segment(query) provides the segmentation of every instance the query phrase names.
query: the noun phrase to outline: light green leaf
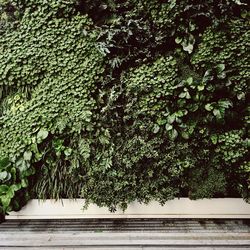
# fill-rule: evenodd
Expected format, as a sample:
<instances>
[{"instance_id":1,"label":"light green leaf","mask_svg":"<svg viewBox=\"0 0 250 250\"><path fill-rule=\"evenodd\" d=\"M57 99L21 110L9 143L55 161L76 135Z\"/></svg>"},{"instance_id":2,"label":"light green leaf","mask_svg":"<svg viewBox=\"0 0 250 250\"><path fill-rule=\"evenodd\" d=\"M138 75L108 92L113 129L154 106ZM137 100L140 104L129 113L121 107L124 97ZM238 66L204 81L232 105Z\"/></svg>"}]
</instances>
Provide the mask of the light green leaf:
<instances>
[{"instance_id":1,"label":"light green leaf","mask_svg":"<svg viewBox=\"0 0 250 250\"><path fill-rule=\"evenodd\" d=\"M169 136L171 140L175 140L177 138L178 134L177 130L175 129L173 129L169 131Z\"/></svg>"},{"instance_id":2,"label":"light green leaf","mask_svg":"<svg viewBox=\"0 0 250 250\"><path fill-rule=\"evenodd\" d=\"M214 109L213 112L214 116L218 119L221 119L222 117L220 110L216 109Z\"/></svg>"},{"instance_id":3,"label":"light green leaf","mask_svg":"<svg viewBox=\"0 0 250 250\"><path fill-rule=\"evenodd\" d=\"M192 53L193 49L194 48L192 44L188 44L187 46L183 46L183 50L186 51L190 54Z\"/></svg>"},{"instance_id":4,"label":"light green leaf","mask_svg":"<svg viewBox=\"0 0 250 250\"><path fill-rule=\"evenodd\" d=\"M205 105L205 109L208 111L214 110L213 109L213 108L212 104L209 103Z\"/></svg>"},{"instance_id":5,"label":"light green leaf","mask_svg":"<svg viewBox=\"0 0 250 250\"><path fill-rule=\"evenodd\" d=\"M30 151L25 151L23 156L24 160L29 161L31 160L32 156L32 152Z\"/></svg>"},{"instance_id":6,"label":"light green leaf","mask_svg":"<svg viewBox=\"0 0 250 250\"><path fill-rule=\"evenodd\" d=\"M159 132L160 128L161 127L157 124L155 124L153 128L153 133L155 133L155 134Z\"/></svg>"},{"instance_id":7,"label":"light green leaf","mask_svg":"<svg viewBox=\"0 0 250 250\"><path fill-rule=\"evenodd\" d=\"M64 151L65 156L70 156L71 155L73 150L70 148L66 148Z\"/></svg>"},{"instance_id":8,"label":"light green leaf","mask_svg":"<svg viewBox=\"0 0 250 250\"><path fill-rule=\"evenodd\" d=\"M188 132L184 131L183 132L182 130L181 135L184 139L189 139L189 135Z\"/></svg>"},{"instance_id":9,"label":"light green leaf","mask_svg":"<svg viewBox=\"0 0 250 250\"><path fill-rule=\"evenodd\" d=\"M186 97L186 93L188 92L183 92L179 94L180 99L181 98L185 98Z\"/></svg>"},{"instance_id":10,"label":"light green leaf","mask_svg":"<svg viewBox=\"0 0 250 250\"><path fill-rule=\"evenodd\" d=\"M197 87L198 91L203 91L205 87L204 85L198 85Z\"/></svg>"},{"instance_id":11,"label":"light green leaf","mask_svg":"<svg viewBox=\"0 0 250 250\"><path fill-rule=\"evenodd\" d=\"M40 129L37 135L37 137L39 140L43 140L47 138L49 134L49 132L48 131L44 129Z\"/></svg>"},{"instance_id":12,"label":"light green leaf","mask_svg":"<svg viewBox=\"0 0 250 250\"><path fill-rule=\"evenodd\" d=\"M179 44L182 42L182 38L181 37L177 37L176 39L175 37L175 41L178 45Z\"/></svg>"},{"instance_id":13,"label":"light green leaf","mask_svg":"<svg viewBox=\"0 0 250 250\"><path fill-rule=\"evenodd\" d=\"M245 94L246 93L242 92L238 94L237 95L237 99L240 100L244 100L245 98Z\"/></svg>"},{"instance_id":14,"label":"light green leaf","mask_svg":"<svg viewBox=\"0 0 250 250\"><path fill-rule=\"evenodd\" d=\"M190 86L193 82L193 77L188 77L186 81Z\"/></svg>"},{"instance_id":15,"label":"light green leaf","mask_svg":"<svg viewBox=\"0 0 250 250\"><path fill-rule=\"evenodd\" d=\"M218 140L218 136L215 134L210 137L210 138L213 144L217 144Z\"/></svg>"},{"instance_id":16,"label":"light green leaf","mask_svg":"<svg viewBox=\"0 0 250 250\"><path fill-rule=\"evenodd\" d=\"M170 130L174 127L170 124L166 124L165 127L168 132Z\"/></svg>"},{"instance_id":17,"label":"light green leaf","mask_svg":"<svg viewBox=\"0 0 250 250\"><path fill-rule=\"evenodd\" d=\"M2 171L4 172L0 172L0 180L2 181L6 180L9 174L7 171Z\"/></svg>"},{"instance_id":18,"label":"light green leaf","mask_svg":"<svg viewBox=\"0 0 250 250\"><path fill-rule=\"evenodd\" d=\"M175 114L171 114L173 115L169 115L167 118L168 123L171 124L174 122L176 117Z\"/></svg>"},{"instance_id":19,"label":"light green leaf","mask_svg":"<svg viewBox=\"0 0 250 250\"><path fill-rule=\"evenodd\" d=\"M218 73L220 73L225 70L225 64L218 64L216 67Z\"/></svg>"}]
</instances>

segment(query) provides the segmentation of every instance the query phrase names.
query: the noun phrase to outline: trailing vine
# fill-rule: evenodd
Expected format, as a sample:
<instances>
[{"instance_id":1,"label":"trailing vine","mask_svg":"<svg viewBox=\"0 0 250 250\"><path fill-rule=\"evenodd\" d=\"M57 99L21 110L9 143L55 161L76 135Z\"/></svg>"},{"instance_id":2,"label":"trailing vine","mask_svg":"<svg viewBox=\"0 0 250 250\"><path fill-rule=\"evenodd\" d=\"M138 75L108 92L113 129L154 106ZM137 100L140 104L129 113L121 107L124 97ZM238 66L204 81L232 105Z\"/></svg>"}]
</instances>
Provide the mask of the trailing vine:
<instances>
[{"instance_id":1,"label":"trailing vine","mask_svg":"<svg viewBox=\"0 0 250 250\"><path fill-rule=\"evenodd\" d=\"M249 141L248 137L249 109L247 101L249 97L249 7L246 1L193 1L163 0L144 1L98 0L94 1L70 0L1 0L0 5L0 209L0 214L19 209L31 198L84 198L86 202L108 207L112 212L118 207L125 209L129 203L135 200L146 203L153 199L163 204L174 197L185 196L195 199L217 197L242 197L249 200Z\"/></svg>"}]
</instances>

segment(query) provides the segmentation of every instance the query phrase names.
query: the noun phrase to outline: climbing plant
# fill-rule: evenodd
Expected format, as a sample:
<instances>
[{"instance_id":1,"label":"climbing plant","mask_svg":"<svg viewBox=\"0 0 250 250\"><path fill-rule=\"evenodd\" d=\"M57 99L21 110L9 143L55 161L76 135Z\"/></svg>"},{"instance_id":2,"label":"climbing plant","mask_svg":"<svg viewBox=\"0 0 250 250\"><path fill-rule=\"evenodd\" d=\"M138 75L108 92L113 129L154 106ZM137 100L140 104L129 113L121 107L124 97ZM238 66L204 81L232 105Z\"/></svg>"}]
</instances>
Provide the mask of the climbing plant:
<instances>
[{"instance_id":1,"label":"climbing plant","mask_svg":"<svg viewBox=\"0 0 250 250\"><path fill-rule=\"evenodd\" d=\"M86 202L108 207L112 212L118 207L125 209L129 203L136 200L146 203L155 199L162 204L175 197L186 196L193 199L219 197L242 197L249 200L249 141L248 136L249 110L247 101L249 97L249 7L247 1L202 1L154 0L146 1L98 0L94 1L72 0L0 0L0 209L2 213L20 209L29 198L84 198Z\"/></svg>"}]
</instances>

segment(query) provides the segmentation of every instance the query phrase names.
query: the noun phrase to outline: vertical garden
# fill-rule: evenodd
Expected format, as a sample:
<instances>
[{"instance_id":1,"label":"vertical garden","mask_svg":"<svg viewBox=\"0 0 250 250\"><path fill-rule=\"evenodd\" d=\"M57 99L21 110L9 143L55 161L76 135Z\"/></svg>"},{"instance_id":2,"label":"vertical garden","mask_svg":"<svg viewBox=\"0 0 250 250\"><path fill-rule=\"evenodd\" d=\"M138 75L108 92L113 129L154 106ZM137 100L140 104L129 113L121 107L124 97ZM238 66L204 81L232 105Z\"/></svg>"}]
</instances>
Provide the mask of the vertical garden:
<instances>
[{"instance_id":1,"label":"vertical garden","mask_svg":"<svg viewBox=\"0 0 250 250\"><path fill-rule=\"evenodd\" d=\"M249 96L250 58L250 24L249 5L244 0L210 0L206 1L174 0L0 0L0 213L7 213L12 210L18 210L31 198L47 199L52 198L84 198L86 202L108 207L113 212L118 207L125 209L131 201L146 202L156 200L162 204L175 197L187 197L194 199L221 197L242 197L248 201L250 197L250 175L248 127L250 122L250 109L247 101Z\"/></svg>"}]
</instances>

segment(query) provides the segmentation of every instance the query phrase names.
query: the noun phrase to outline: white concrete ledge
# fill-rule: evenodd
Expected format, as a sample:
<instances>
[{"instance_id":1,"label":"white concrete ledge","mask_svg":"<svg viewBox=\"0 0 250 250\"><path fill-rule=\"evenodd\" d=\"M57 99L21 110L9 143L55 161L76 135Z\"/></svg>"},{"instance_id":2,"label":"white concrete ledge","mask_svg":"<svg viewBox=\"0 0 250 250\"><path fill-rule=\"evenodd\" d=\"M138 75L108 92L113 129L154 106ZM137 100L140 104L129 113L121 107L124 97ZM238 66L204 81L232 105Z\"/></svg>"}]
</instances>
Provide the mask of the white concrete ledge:
<instances>
[{"instance_id":1,"label":"white concrete ledge","mask_svg":"<svg viewBox=\"0 0 250 250\"><path fill-rule=\"evenodd\" d=\"M11 212L5 219L50 219L83 218L250 218L250 204L246 203L243 199L237 198L221 198L197 200L191 200L187 198L183 198L177 199L169 201L163 206L156 202L152 202L146 205L135 202L131 203L125 212L119 210L114 213L109 212L107 208L101 208L92 204L85 210L82 209L84 202L83 198L74 200L64 199L58 201L52 200L38 201L40 200L32 200L18 212Z\"/></svg>"}]
</instances>

